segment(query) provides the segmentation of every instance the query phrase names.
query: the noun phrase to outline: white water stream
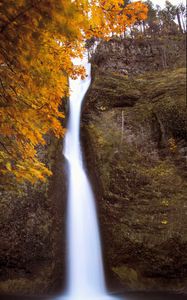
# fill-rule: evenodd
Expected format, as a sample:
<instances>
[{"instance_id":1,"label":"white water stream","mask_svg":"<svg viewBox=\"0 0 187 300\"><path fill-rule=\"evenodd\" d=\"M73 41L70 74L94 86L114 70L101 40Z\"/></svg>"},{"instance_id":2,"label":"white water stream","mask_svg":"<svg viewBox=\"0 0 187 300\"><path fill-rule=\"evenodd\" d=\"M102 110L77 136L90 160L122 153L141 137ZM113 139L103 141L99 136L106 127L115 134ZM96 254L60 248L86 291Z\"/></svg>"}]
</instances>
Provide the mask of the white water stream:
<instances>
[{"instance_id":1,"label":"white water stream","mask_svg":"<svg viewBox=\"0 0 187 300\"><path fill-rule=\"evenodd\" d=\"M70 79L70 106L68 127L65 139L64 154L68 162L68 180L69 184L68 193L68 213L67 220L68 268L67 280L68 284L66 294L59 299L80 300L105 300L113 299L113 297L109 296L106 290L105 283L102 259L99 231L93 193L91 187L84 169L80 144L80 124L81 104L88 89L91 81L91 66L87 61L87 57L84 57L84 59L80 61L75 62L84 66L87 73L86 79L82 80L79 78L75 80Z\"/></svg>"}]
</instances>

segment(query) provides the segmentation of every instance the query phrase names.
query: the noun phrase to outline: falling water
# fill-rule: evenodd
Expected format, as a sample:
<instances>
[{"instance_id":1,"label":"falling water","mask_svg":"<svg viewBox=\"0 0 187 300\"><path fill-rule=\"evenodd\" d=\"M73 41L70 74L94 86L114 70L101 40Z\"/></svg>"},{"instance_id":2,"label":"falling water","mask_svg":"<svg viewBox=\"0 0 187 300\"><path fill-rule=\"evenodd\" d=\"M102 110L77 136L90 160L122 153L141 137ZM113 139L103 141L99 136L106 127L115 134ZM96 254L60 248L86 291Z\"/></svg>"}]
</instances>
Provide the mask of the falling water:
<instances>
[{"instance_id":1,"label":"falling water","mask_svg":"<svg viewBox=\"0 0 187 300\"><path fill-rule=\"evenodd\" d=\"M75 80L70 79L69 83L71 92L70 97L70 108L68 128L65 139L64 154L68 162L69 171L68 178L69 183L68 196L67 236L68 244L68 280L67 292L65 296L62 296L62 299L80 300L96 300L113 299L107 293L105 285L104 275L101 251L100 239L93 193L91 187L84 169L80 144L80 123L81 105L84 97L89 87L91 80L91 67L87 60L86 55L81 63L85 68L88 76L83 80L79 78Z\"/></svg>"}]
</instances>

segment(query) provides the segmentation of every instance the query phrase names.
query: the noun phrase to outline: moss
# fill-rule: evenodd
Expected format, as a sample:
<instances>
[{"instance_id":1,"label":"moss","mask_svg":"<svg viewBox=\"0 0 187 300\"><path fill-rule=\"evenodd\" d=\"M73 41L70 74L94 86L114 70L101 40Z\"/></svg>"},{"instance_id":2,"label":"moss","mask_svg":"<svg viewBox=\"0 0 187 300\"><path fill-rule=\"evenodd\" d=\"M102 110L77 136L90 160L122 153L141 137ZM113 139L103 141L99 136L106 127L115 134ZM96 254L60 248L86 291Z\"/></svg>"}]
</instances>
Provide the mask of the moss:
<instances>
[{"instance_id":1,"label":"moss","mask_svg":"<svg viewBox=\"0 0 187 300\"><path fill-rule=\"evenodd\" d=\"M137 285L139 285L138 273L132 268L130 268L124 265L117 268L113 268L114 273L116 273L119 277L121 281L123 281L128 282L128 286L130 286L132 288L136 287L137 289Z\"/></svg>"},{"instance_id":2,"label":"moss","mask_svg":"<svg viewBox=\"0 0 187 300\"><path fill-rule=\"evenodd\" d=\"M54 194L53 186L54 177L50 177L46 182L38 182L33 185L26 183L22 185L15 184L11 190L1 193L0 210L0 223L2 230L1 245L0 249L1 269L0 292L9 294L16 293L34 294L43 293L53 285L57 275L58 263L60 267L57 254L61 247L60 240L57 246L59 228L57 228L58 221L61 217L56 217L57 213L57 200L53 201L51 193ZM46 136L46 145L38 148L38 155L43 162L47 164L49 168L56 172L55 162L60 160L57 157L57 152L61 152L61 148L58 140L53 136ZM61 172L62 177L62 169L60 165Z\"/></svg>"},{"instance_id":3,"label":"moss","mask_svg":"<svg viewBox=\"0 0 187 300\"><path fill-rule=\"evenodd\" d=\"M5 281L1 281L0 284L0 289L2 294L19 294L26 294L30 294L31 295L36 293L37 291L37 294L44 294L49 288L50 283L51 285L51 279L53 271L54 266L43 267L42 271L39 272L35 274L35 277L26 278L25 276L15 279L9 279Z\"/></svg>"},{"instance_id":4,"label":"moss","mask_svg":"<svg viewBox=\"0 0 187 300\"><path fill-rule=\"evenodd\" d=\"M86 141L85 148L89 170L94 167L89 162L93 161L101 187L102 194L97 197L104 200L99 202L104 239L105 254L110 267L124 285L140 288L142 283L145 289L145 281L150 286L163 285L156 278L165 278L167 271L169 279L173 276L185 277L187 273L185 265L186 257L175 256L175 252L171 252L171 247L185 248L187 240L186 203L187 192L186 173L186 168L183 157L180 152L186 144L187 130L187 120L185 96L185 69L178 69L170 71L147 73L135 78L128 78L124 76L111 73L97 73L85 103L83 114L83 129ZM169 259L173 260L169 269L165 263ZM175 237L182 237L177 240L174 246ZM169 281L165 285L169 285Z\"/></svg>"}]
</instances>

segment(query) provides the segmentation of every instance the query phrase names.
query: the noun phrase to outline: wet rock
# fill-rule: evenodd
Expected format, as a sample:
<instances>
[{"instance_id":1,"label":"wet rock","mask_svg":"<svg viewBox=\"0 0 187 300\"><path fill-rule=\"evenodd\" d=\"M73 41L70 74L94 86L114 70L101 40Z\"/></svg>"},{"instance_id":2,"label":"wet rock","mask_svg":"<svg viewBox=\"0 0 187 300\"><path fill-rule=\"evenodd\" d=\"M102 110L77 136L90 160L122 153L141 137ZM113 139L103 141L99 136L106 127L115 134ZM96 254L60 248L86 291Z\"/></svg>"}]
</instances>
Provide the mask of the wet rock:
<instances>
[{"instance_id":1,"label":"wet rock","mask_svg":"<svg viewBox=\"0 0 187 300\"><path fill-rule=\"evenodd\" d=\"M185 69L179 69L146 73L142 75L131 78L112 72L103 72L102 68L96 69L92 86L85 100L82 122L82 138L85 154L85 159L95 190L97 200L104 246L104 255L108 271L112 278L112 282L116 278L122 287L142 290L153 289L184 290L186 285L187 269L187 208L186 204L187 194L187 166L183 161L184 153L187 146L187 116L185 92Z\"/></svg>"},{"instance_id":2,"label":"wet rock","mask_svg":"<svg viewBox=\"0 0 187 300\"><path fill-rule=\"evenodd\" d=\"M39 148L39 154L42 161L46 161L48 165L54 172L53 176L45 183L38 183L34 186L26 182L23 186L18 184L12 191L5 191L1 192L0 210L0 227L1 233L0 256L0 294L41 294L53 292L61 287L64 281L65 265L65 226L64 222L65 206L65 188L66 184L65 175L65 167L62 167L63 162L62 155L62 146L60 142L52 136L47 138L47 144L44 149Z\"/></svg>"}]
</instances>

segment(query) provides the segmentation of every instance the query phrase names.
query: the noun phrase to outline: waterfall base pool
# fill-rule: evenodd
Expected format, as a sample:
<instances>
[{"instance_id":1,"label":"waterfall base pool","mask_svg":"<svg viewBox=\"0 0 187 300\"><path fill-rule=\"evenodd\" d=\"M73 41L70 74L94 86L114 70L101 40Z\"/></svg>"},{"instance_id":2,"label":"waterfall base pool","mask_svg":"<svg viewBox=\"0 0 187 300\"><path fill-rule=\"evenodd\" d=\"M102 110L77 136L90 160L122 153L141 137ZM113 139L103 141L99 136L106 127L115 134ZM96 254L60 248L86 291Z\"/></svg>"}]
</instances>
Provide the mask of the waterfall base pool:
<instances>
[{"instance_id":1,"label":"waterfall base pool","mask_svg":"<svg viewBox=\"0 0 187 300\"><path fill-rule=\"evenodd\" d=\"M187 299L187 295L185 294L179 294L160 292L128 292L123 294L119 294L121 295L116 294L110 297L110 296L100 299L103 300L113 300L117 299L128 300L185 300ZM4 295L0 295L0 299L3 300L54 300L65 299L61 296L62 297L54 296L39 296L41 297L33 296L22 296L10 295L12 296ZM90 298L86 298L88 299L80 299L83 300L93 300ZM101 300L99 299L93 299L96 300ZM80 300L76 298L75 300Z\"/></svg>"},{"instance_id":2,"label":"waterfall base pool","mask_svg":"<svg viewBox=\"0 0 187 300\"><path fill-rule=\"evenodd\" d=\"M114 297L116 296L105 295L101 295L101 296L92 297L92 296L66 296L68 297L64 296L61 296L54 300L122 300L125 298L121 296L117 297L119 296Z\"/></svg>"}]
</instances>

